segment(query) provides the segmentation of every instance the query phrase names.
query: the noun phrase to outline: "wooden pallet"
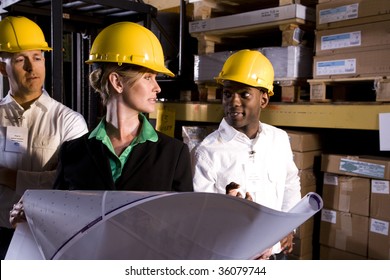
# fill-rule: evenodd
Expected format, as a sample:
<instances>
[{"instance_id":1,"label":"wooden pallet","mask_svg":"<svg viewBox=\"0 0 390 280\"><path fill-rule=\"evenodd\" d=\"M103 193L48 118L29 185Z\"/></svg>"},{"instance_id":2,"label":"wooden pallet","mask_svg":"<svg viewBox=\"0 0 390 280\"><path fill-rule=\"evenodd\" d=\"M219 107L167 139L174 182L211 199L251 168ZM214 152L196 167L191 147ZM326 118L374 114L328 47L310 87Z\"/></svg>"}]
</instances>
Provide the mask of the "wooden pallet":
<instances>
[{"instance_id":1,"label":"wooden pallet","mask_svg":"<svg viewBox=\"0 0 390 280\"><path fill-rule=\"evenodd\" d=\"M279 89L280 91L280 101L283 102L292 103L296 103L302 101L307 101L306 94L308 98L309 86L309 84L308 84L306 79L298 78L300 79L290 80L279 80L275 81L274 86L274 90L276 93ZM276 99L275 97L271 97L270 101L274 101Z\"/></svg>"},{"instance_id":2,"label":"wooden pallet","mask_svg":"<svg viewBox=\"0 0 390 280\"><path fill-rule=\"evenodd\" d=\"M390 77L385 77L380 76L376 77L367 77L349 78L327 79L316 79L308 80L310 87L310 101L317 102L354 101L369 101L390 102Z\"/></svg>"},{"instance_id":3,"label":"wooden pallet","mask_svg":"<svg viewBox=\"0 0 390 280\"><path fill-rule=\"evenodd\" d=\"M197 20L189 23L189 29L190 35L198 40L198 54L206 54L218 51L215 46L219 45L228 46L229 44L238 47L235 49L250 48L254 48L259 46L246 46L249 44L258 41L257 44L263 44L266 42L283 46L291 46L303 44L303 34L314 34L315 20L315 10L296 4L291 5L279 6L269 8L253 10L248 12L236 14L203 20Z\"/></svg>"},{"instance_id":4,"label":"wooden pallet","mask_svg":"<svg viewBox=\"0 0 390 280\"><path fill-rule=\"evenodd\" d=\"M198 99L193 101L210 102L221 102L221 98L222 98L220 90L220 86L217 83L213 82L207 82L203 83L199 83L197 84L198 92Z\"/></svg>"},{"instance_id":5,"label":"wooden pallet","mask_svg":"<svg viewBox=\"0 0 390 280\"><path fill-rule=\"evenodd\" d=\"M273 41L281 41L280 46L297 46L302 44L302 37L305 32L314 32L311 27L308 28L307 22L300 19L292 19L294 20L282 21L241 28L225 30L220 30L217 32L203 33L193 34L192 36L196 38L198 42L198 54L208 54L216 52L218 47L223 50L227 50L226 46L232 45L237 46L253 38L258 37L269 38ZM238 48L249 48L244 46ZM253 49L254 46L248 47ZM269 37L273 35L273 39Z\"/></svg>"}]
</instances>

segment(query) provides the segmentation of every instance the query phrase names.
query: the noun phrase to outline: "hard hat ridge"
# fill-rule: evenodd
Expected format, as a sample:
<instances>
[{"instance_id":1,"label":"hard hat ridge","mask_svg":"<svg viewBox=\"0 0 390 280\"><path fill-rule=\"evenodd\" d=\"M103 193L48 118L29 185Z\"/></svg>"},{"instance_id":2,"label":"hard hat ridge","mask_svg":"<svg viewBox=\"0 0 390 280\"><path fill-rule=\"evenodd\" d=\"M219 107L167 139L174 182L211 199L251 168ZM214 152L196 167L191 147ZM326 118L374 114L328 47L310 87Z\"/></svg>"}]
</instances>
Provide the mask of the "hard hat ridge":
<instances>
[{"instance_id":1,"label":"hard hat ridge","mask_svg":"<svg viewBox=\"0 0 390 280\"><path fill-rule=\"evenodd\" d=\"M15 53L17 52L33 50L38 50L49 51L53 49L48 46L43 33L40 27L36 23L29 19L25 17L21 16L9 16L0 21L0 51L3 52Z\"/></svg>"},{"instance_id":2,"label":"hard hat ridge","mask_svg":"<svg viewBox=\"0 0 390 280\"><path fill-rule=\"evenodd\" d=\"M270 61L259 51L245 49L247 50L241 50L231 55L225 62L220 73L215 79L218 83L223 84L223 81L228 80L238 82L254 87L261 87L267 89L270 96L273 96L274 69Z\"/></svg>"}]
</instances>

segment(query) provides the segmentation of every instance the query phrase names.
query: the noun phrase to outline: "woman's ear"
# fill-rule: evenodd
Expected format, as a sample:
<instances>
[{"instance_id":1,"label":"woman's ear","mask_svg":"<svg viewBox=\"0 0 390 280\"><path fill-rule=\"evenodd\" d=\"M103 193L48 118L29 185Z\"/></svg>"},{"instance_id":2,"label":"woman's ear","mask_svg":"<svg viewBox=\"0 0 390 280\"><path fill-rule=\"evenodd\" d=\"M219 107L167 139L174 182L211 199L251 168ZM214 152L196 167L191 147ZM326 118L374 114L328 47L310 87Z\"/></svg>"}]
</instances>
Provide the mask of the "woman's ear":
<instances>
[{"instance_id":1,"label":"woman's ear","mask_svg":"<svg viewBox=\"0 0 390 280\"><path fill-rule=\"evenodd\" d=\"M261 90L261 98L260 103L261 101L261 107L262 109L266 107L268 105L269 101L269 94L265 92L262 92Z\"/></svg>"},{"instance_id":2,"label":"woman's ear","mask_svg":"<svg viewBox=\"0 0 390 280\"><path fill-rule=\"evenodd\" d=\"M123 88L124 88L122 80L120 76L115 72L111 72L108 77L109 80L112 87L116 92L121 93L123 92Z\"/></svg>"}]
</instances>

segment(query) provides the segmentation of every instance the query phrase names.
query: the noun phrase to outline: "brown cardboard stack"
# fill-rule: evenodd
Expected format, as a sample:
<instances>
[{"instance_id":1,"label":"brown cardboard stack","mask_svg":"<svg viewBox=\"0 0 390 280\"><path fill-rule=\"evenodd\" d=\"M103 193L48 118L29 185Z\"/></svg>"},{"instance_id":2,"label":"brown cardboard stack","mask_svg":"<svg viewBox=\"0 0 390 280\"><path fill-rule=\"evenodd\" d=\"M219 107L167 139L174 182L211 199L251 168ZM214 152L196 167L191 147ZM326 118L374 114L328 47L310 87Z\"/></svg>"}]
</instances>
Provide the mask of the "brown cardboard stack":
<instances>
[{"instance_id":1,"label":"brown cardboard stack","mask_svg":"<svg viewBox=\"0 0 390 280\"><path fill-rule=\"evenodd\" d=\"M366 258L359 255L348 252L344 250L340 250L335 248L329 247L322 245L320 245L320 259L323 260L366 260Z\"/></svg>"},{"instance_id":2,"label":"brown cardboard stack","mask_svg":"<svg viewBox=\"0 0 390 280\"><path fill-rule=\"evenodd\" d=\"M377 157L322 154L321 169L324 173L323 194L324 207L321 213L320 236L321 249L326 251L320 253L320 259L328 259L335 255L329 254L329 250L337 249L345 252L345 254L337 254L337 258L355 259L355 255L368 259L390 259L390 235L389 231L390 217L390 194L389 190L390 168L390 159Z\"/></svg>"},{"instance_id":3,"label":"brown cardboard stack","mask_svg":"<svg viewBox=\"0 0 390 280\"><path fill-rule=\"evenodd\" d=\"M307 37L312 38L315 26L315 5L313 0L300 1L299 5L293 0L282 1L274 0L261 1L253 0L238 0L226 1L210 0L206 1L190 1L193 11L192 21L189 22L188 29L191 36L198 40L198 53L194 57L194 80L198 87L199 97L197 101L195 94L192 101L220 102L221 94L214 79L221 70L223 64L232 53L242 49L256 49L262 52L273 64L275 72L275 99L280 97L282 102L296 102L302 97L308 97L308 91L309 85L306 80L312 78L313 46L307 43ZM267 39L257 42L253 39L258 35Z\"/></svg>"},{"instance_id":4,"label":"brown cardboard stack","mask_svg":"<svg viewBox=\"0 0 390 280\"><path fill-rule=\"evenodd\" d=\"M322 152L321 147L322 147L319 135L311 132L290 130L286 130L290 140L291 147L293 152L294 160L299 170L301 185L301 194L303 196L309 192L316 192L317 178L315 168L321 157ZM295 245L294 245L292 254L289 255L289 259L298 259L305 260L313 258L313 243L314 217L313 217L297 228L294 240Z\"/></svg>"},{"instance_id":5,"label":"brown cardboard stack","mask_svg":"<svg viewBox=\"0 0 390 280\"><path fill-rule=\"evenodd\" d=\"M390 75L390 1L386 0L325 0L318 3L316 9L316 44L315 55L313 61L313 79L340 79L345 78L354 79L371 78L368 82L373 83L379 79ZM326 96L319 96L318 87L311 88L311 100L325 100ZM377 101L390 101L389 97L383 90L377 91ZM388 86L387 80L379 80L383 88ZM326 94L325 90L321 90L322 95Z\"/></svg>"},{"instance_id":6,"label":"brown cardboard stack","mask_svg":"<svg viewBox=\"0 0 390 280\"><path fill-rule=\"evenodd\" d=\"M324 208L337 210L339 211L346 212L363 216L369 216L370 188L370 179L366 178L340 175L329 173L325 173L323 183L322 196L324 203Z\"/></svg>"},{"instance_id":7,"label":"brown cardboard stack","mask_svg":"<svg viewBox=\"0 0 390 280\"><path fill-rule=\"evenodd\" d=\"M390 259L390 232L389 228L390 220L390 193L389 189L390 181L388 180L381 180L371 179L371 189L370 212L369 230L368 251L368 257L371 259Z\"/></svg>"}]
</instances>

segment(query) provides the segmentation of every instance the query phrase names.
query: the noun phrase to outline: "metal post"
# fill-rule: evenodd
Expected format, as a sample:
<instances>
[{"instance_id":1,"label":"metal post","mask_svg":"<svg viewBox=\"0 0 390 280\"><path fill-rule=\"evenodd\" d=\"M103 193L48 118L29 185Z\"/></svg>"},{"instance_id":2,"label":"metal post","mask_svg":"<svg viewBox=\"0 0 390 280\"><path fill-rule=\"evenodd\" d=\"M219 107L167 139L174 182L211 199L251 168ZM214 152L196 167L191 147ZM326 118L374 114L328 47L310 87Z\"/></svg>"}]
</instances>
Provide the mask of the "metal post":
<instances>
[{"instance_id":1,"label":"metal post","mask_svg":"<svg viewBox=\"0 0 390 280\"><path fill-rule=\"evenodd\" d=\"M178 77L180 77L184 74L182 72L183 70L183 47L184 29L184 25L186 21L186 9L185 0L180 0L180 24L179 37L179 41L178 60L179 58L178 67Z\"/></svg>"},{"instance_id":2,"label":"metal post","mask_svg":"<svg viewBox=\"0 0 390 280\"><path fill-rule=\"evenodd\" d=\"M63 44L62 40L63 34L63 19L62 0L51 0L51 38L53 51L52 54L52 94L53 98L60 102L64 103L63 90L63 52L62 54Z\"/></svg>"}]
</instances>

